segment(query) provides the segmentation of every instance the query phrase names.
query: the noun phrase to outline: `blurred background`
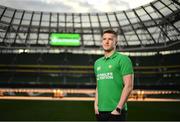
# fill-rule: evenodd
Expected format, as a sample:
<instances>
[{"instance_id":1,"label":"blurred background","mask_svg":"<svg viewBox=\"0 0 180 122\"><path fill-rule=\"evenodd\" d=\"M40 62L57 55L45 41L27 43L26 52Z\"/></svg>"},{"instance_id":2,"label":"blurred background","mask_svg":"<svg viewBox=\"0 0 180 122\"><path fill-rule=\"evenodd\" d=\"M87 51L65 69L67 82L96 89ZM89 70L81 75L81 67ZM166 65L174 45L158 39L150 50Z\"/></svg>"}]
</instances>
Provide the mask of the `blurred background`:
<instances>
[{"instance_id":1,"label":"blurred background","mask_svg":"<svg viewBox=\"0 0 180 122\"><path fill-rule=\"evenodd\" d=\"M96 83L93 67L95 61L104 55L101 46L101 36L104 29L112 29L118 32L118 40L117 51L130 57L134 66L135 78L134 89L128 100L129 109L128 114L128 120L156 120L160 121L173 120L180 120L179 114L180 106L180 0L151 0L143 1L106 0L102 1L88 0L67 1L55 0L1 0L0 3L0 111L0 121L7 120L61 120L66 121L71 120L75 121L82 120L95 120L93 105Z\"/></svg>"}]
</instances>

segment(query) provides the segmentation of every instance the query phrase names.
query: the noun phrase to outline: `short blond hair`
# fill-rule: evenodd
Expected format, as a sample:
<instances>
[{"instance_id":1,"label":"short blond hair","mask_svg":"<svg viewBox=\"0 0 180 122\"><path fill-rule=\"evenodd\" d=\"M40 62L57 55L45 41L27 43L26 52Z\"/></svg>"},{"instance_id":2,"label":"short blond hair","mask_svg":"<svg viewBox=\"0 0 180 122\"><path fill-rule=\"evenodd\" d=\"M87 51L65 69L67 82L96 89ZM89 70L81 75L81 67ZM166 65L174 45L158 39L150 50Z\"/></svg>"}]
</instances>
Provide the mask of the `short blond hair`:
<instances>
[{"instance_id":1,"label":"short blond hair","mask_svg":"<svg viewBox=\"0 0 180 122\"><path fill-rule=\"evenodd\" d=\"M109 29L104 31L103 32L103 36L105 33L109 33L115 35L116 39L118 35L117 32L113 31L115 30Z\"/></svg>"}]
</instances>

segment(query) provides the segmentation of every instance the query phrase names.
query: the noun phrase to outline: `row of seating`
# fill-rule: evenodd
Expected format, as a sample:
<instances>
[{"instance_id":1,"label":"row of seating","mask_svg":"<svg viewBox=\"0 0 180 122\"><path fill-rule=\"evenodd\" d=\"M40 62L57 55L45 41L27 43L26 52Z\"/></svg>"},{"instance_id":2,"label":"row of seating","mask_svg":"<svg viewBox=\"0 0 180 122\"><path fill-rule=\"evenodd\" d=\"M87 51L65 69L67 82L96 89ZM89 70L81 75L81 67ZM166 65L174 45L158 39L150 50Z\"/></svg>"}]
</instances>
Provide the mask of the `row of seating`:
<instances>
[{"instance_id":1,"label":"row of seating","mask_svg":"<svg viewBox=\"0 0 180 122\"><path fill-rule=\"evenodd\" d=\"M74 84L79 85L85 84L96 85L96 80L93 71L93 66L94 61L101 55L94 56L96 55L85 55L75 54L27 54L0 54L1 58L0 63L0 86L10 86L17 85L21 84L29 86L34 85L35 87L39 87L42 85L48 85L54 87L61 85L70 85ZM154 86L180 86L179 78L180 78L179 74L180 72L178 57L180 57L180 54L173 54L171 55L164 55L166 56L159 55L147 57L131 57L134 66L135 76L135 87L141 87L139 86L145 87ZM57 72L50 72L55 69L49 66L56 66L55 70L60 70ZM87 69L82 69L78 66L91 67ZM80 70L88 71L91 73L81 73ZM65 66L71 66L62 68L57 66ZM76 73L72 73L71 71L77 71ZM8 67L9 65L13 65L13 67ZM68 72L59 72L65 70ZM41 67L46 66L46 69ZM47 72L40 72L45 70ZM73 65L76 68L72 68ZM69 59L68 61L64 58ZM64 62L67 61L67 64Z\"/></svg>"},{"instance_id":2,"label":"row of seating","mask_svg":"<svg viewBox=\"0 0 180 122\"><path fill-rule=\"evenodd\" d=\"M0 54L1 60L0 59L0 64L34 64L34 65L38 64L57 65L93 65L96 59L97 59L103 55L95 55L77 54L68 53L52 54L34 54L22 53L20 54ZM162 66L168 65L172 65L179 64L180 55L178 52L177 54L165 55L160 55L150 56L130 56L134 66L155 66L164 65Z\"/></svg>"}]
</instances>

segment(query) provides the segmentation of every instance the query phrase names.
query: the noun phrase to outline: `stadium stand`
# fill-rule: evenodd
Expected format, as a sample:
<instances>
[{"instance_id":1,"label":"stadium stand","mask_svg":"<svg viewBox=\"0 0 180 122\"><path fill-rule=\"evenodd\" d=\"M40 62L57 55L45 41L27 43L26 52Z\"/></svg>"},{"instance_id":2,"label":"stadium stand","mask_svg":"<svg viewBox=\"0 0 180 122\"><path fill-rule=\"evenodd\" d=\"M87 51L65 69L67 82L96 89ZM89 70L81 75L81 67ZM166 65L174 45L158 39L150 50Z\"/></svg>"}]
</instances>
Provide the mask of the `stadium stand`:
<instances>
[{"instance_id":1,"label":"stadium stand","mask_svg":"<svg viewBox=\"0 0 180 122\"><path fill-rule=\"evenodd\" d=\"M180 65L179 61L180 57L180 4L178 0L155 0L149 4L130 10L105 13L62 13L42 12L22 10L11 8L0 5L0 76L0 87L17 88L21 87L32 88L71 88L94 88L96 83L93 71L93 64L96 59L102 56L101 41L100 37L104 29L112 28L118 32L119 36L118 50L122 53L129 55L133 62L135 73L135 89L180 89ZM50 37L51 33L77 33L81 35L81 45L77 47L55 47L50 45Z\"/></svg>"}]
</instances>

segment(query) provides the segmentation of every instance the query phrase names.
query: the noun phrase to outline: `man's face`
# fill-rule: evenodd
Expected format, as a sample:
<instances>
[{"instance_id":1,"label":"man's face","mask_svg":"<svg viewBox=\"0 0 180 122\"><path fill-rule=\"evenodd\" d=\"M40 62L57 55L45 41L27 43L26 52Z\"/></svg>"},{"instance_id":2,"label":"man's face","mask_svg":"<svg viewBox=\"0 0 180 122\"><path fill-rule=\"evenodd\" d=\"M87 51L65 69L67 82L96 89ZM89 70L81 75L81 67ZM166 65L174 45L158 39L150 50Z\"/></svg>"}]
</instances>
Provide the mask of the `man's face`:
<instances>
[{"instance_id":1,"label":"man's face","mask_svg":"<svg viewBox=\"0 0 180 122\"><path fill-rule=\"evenodd\" d=\"M117 39L114 34L109 33L105 33L102 38L102 46L104 50L109 52L110 51L114 50L116 46L117 40Z\"/></svg>"}]
</instances>

